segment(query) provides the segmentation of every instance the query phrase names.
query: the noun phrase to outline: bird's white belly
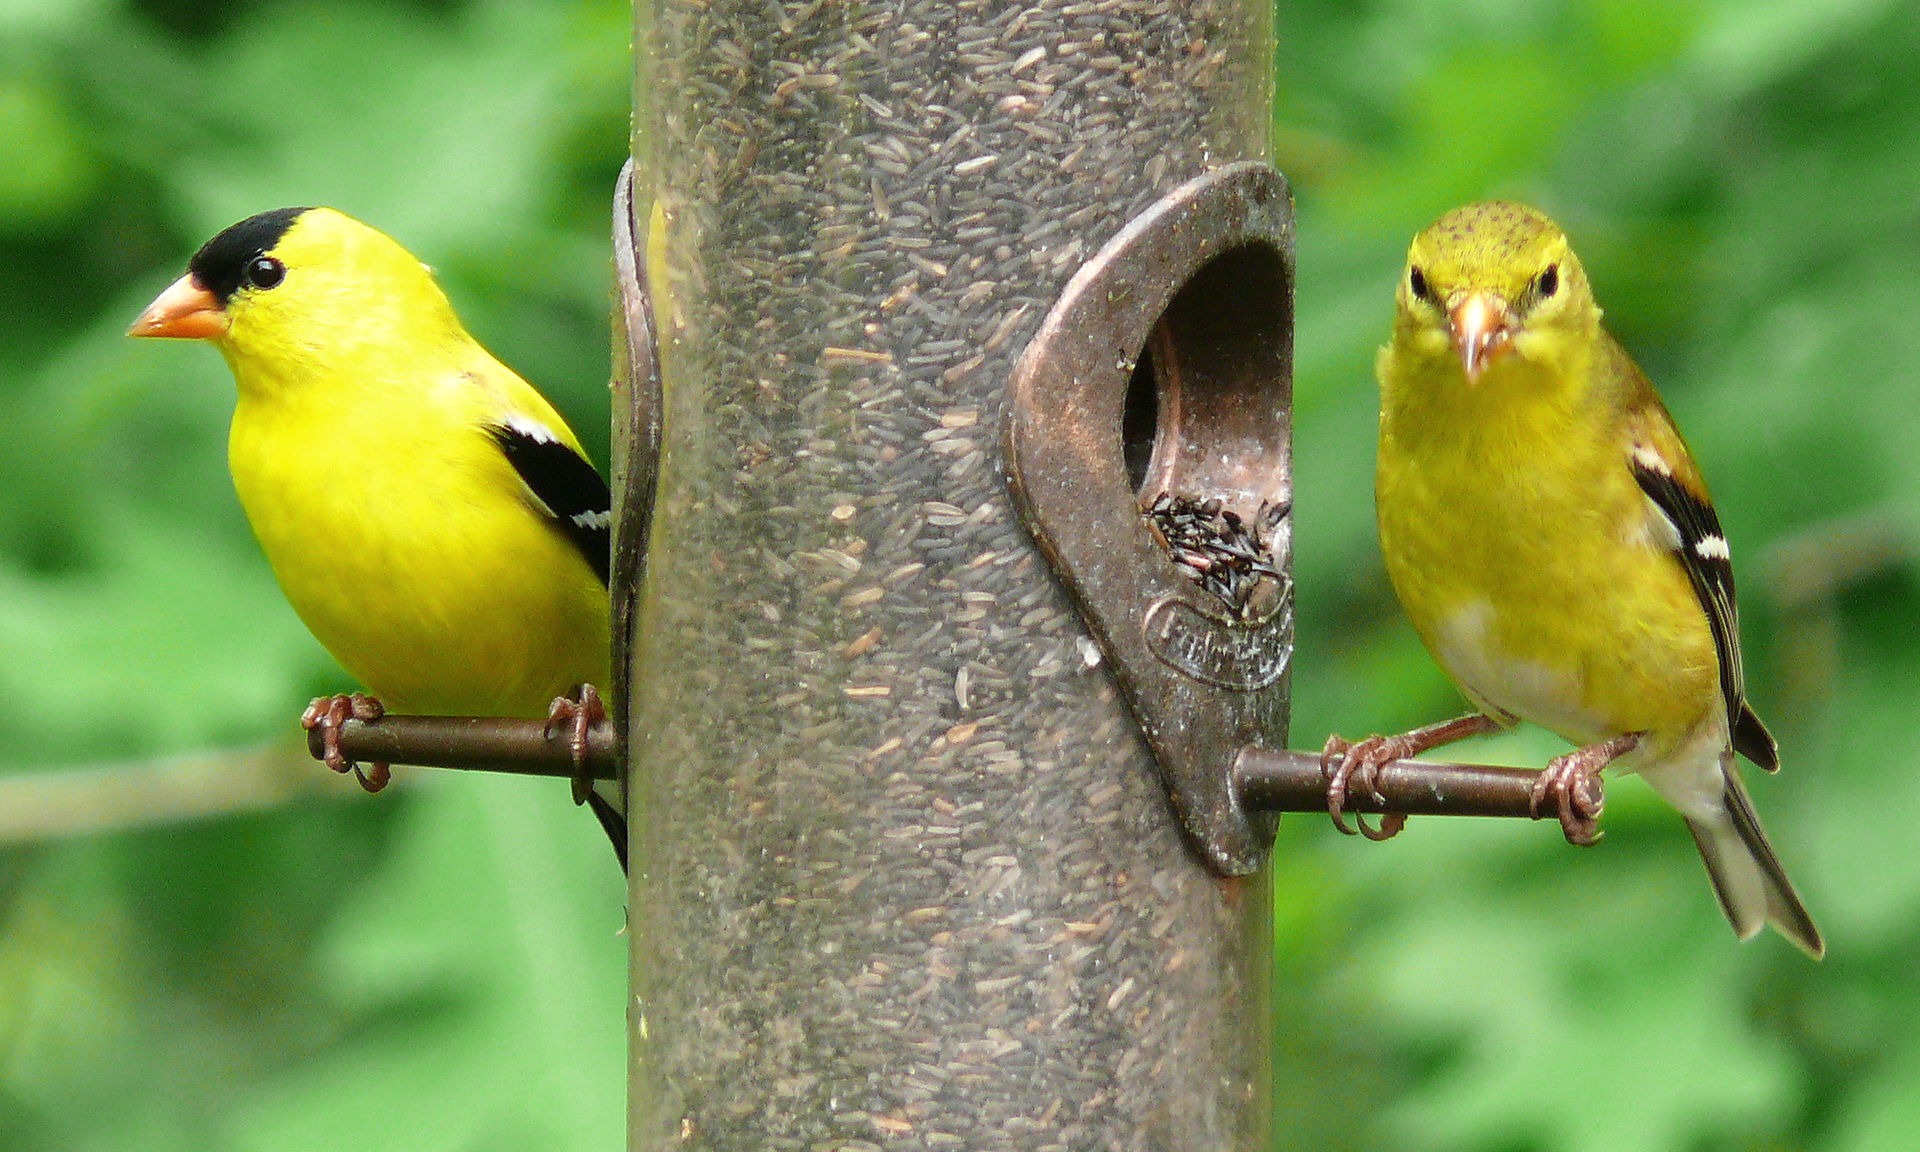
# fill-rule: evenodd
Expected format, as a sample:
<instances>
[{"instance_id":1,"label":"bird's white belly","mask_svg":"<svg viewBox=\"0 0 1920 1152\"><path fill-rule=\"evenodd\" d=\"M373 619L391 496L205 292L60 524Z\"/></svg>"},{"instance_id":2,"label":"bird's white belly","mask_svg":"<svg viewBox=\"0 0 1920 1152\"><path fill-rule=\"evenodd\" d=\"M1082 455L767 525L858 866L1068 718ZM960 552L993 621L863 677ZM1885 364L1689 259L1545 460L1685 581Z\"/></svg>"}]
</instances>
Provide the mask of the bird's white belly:
<instances>
[{"instance_id":1,"label":"bird's white belly","mask_svg":"<svg viewBox=\"0 0 1920 1152\"><path fill-rule=\"evenodd\" d=\"M1527 720L1582 745L1614 736L1599 717L1582 707L1587 689L1577 664L1550 663L1514 653L1500 641L1499 612L1490 601L1478 600L1454 611L1442 623L1435 637L1438 659L1475 704Z\"/></svg>"}]
</instances>

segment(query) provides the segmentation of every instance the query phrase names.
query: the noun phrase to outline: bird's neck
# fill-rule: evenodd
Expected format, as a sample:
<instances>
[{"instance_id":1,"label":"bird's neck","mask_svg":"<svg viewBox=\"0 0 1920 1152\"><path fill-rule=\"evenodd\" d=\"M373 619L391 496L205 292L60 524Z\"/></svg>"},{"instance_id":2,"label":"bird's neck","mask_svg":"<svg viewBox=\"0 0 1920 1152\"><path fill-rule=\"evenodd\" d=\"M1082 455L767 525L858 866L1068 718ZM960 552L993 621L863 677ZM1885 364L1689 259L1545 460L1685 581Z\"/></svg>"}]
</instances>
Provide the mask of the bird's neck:
<instances>
[{"instance_id":1,"label":"bird's neck","mask_svg":"<svg viewBox=\"0 0 1920 1152\"><path fill-rule=\"evenodd\" d=\"M1421 360L1390 346L1381 360L1382 431L1413 453L1463 452L1492 462L1521 446L1559 443L1572 432L1589 397L1582 383L1589 373L1583 352L1573 348L1554 358L1528 357L1515 349L1488 366L1476 381L1469 383L1456 359Z\"/></svg>"}]
</instances>

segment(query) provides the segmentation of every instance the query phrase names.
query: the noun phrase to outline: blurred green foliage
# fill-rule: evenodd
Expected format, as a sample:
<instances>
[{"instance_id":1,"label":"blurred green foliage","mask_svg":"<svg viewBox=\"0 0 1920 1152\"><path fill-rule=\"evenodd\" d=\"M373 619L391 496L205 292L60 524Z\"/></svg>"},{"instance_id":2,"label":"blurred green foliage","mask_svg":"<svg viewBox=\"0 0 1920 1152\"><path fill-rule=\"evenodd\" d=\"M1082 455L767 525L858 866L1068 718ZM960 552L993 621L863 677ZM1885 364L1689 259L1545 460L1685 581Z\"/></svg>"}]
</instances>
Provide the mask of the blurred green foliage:
<instances>
[{"instance_id":1,"label":"blurred green foliage","mask_svg":"<svg viewBox=\"0 0 1920 1152\"><path fill-rule=\"evenodd\" d=\"M1282 3L1276 155L1299 193L1297 528L1301 640L1294 742L1410 726L1460 707L1394 607L1372 542L1372 363L1408 238L1449 206L1495 194L1535 200L1569 227L1617 332L1661 387L1713 482L1740 565L1752 691L1784 742L1786 772L1754 784L1758 803L1833 952L1817 967L1771 936L1740 947L1724 927L1681 823L1631 780L1611 786L1604 844L1576 853L1545 827L1421 820L1388 846L1344 840L1310 817L1284 824L1277 873L1277 1071L1284 1147L1524 1151L1907 1150L1920 1123L1920 800L1906 759L1919 696L1920 327L1909 323L1920 246L1920 7L1881 0L1787 0L1651 5L1616 0ZM268 206L327 202L381 226L435 265L472 329L549 394L605 460L605 203L626 144L627 7L609 0L378 3L13 0L0 15L0 777L285 739L291 705L344 681L282 602L231 495L222 450L232 382L210 351L126 341L121 330L207 235ZM536 784L410 774L398 794L364 804L324 779L265 809L191 823L0 847L0 1148L17 1149L616 1148L623 1123L621 894L592 823ZM1535 765L1558 750L1550 736L1522 730L1462 754Z\"/></svg>"}]
</instances>

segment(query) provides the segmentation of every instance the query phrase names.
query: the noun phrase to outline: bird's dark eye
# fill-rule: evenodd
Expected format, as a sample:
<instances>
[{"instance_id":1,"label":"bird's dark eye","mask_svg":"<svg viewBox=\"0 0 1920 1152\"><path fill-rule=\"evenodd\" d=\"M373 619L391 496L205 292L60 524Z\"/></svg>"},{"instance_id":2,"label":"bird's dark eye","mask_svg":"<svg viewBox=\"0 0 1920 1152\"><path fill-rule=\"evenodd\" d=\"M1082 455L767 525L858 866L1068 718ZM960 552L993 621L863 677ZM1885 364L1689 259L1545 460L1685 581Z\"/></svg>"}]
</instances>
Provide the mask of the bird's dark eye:
<instances>
[{"instance_id":1,"label":"bird's dark eye","mask_svg":"<svg viewBox=\"0 0 1920 1152\"><path fill-rule=\"evenodd\" d=\"M1408 280L1409 289L1416 298L1431 300L1429 286L1423 272L1417 266L1410 269Z\"/></svg>"},{"instance_id":2,"label":"bird's dark eye","mask_svg":"<svg viewBox=\"0 0 1920 1152\"><path fill-rule=\"evenodd\" d=\"M1550 264L1537 276L1535 286L1538 298L1544 299L1553 296L1557 290L1559 278L1557 264Z\"/></svg>"},{"instance_id":3,"label":"bird's dark eye","mask_svg":"<svg viewBox=\"0 0 1920 1152\"><path fill-rule=\"evenodd\" d=\"M244 269L245 280L249 286L259 289L271 289L283 281L286 270L284 264L278 260L268 256L259 256L250 261Z\"/></svg>"}]
</instances>

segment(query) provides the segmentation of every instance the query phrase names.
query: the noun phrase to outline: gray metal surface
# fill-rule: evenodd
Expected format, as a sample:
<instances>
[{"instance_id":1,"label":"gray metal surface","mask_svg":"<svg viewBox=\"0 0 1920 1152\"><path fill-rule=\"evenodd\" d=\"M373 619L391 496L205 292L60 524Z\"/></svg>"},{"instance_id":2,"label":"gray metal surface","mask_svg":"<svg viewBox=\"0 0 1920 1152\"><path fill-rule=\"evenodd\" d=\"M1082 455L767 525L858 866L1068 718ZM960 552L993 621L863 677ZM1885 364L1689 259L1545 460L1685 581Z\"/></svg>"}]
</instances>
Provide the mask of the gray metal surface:
<instances>
[{"instance_id":1,"label":"gray metal surface","mask_svg":"<svg viewBox=\"0 0 1920 1152\"><path fill-rule=\"evenodd\" d=\"M1187 845L1144 744L1077 615L1015 514L1000 463L1004 393L1015 360L1075 270L1155 197L1212 166L1262 155L1270 108L1271 16L1265 3L877 4L665 0L643 11L638 32L637 227L648 240L663 389L659 483L634 631L631 746L634 1149L1249 1149L1269 1147L1269 879L1219 880Z\"/></svg>"}]
</instances>

